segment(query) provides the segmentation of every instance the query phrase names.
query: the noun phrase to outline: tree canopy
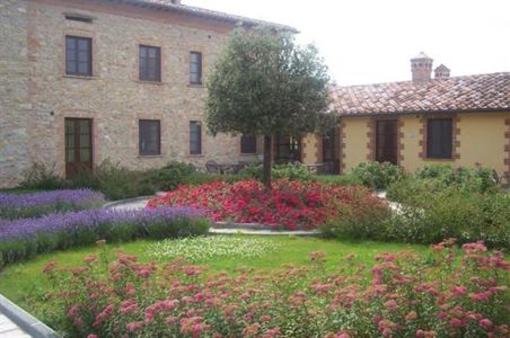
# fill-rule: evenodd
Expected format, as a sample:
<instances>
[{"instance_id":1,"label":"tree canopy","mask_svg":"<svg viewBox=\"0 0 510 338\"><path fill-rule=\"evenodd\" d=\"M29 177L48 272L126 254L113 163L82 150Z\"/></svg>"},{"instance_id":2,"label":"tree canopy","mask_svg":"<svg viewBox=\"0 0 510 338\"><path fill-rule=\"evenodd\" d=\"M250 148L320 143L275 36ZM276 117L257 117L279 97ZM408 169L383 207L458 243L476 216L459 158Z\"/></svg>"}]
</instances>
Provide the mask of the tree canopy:
<instances>
[{"instance_id":1,"label":"tree canopy","mask_svg":"<svg viewBox=\"0 0 510 338\"><path fill-rule=\"evenodd\" d=\"M227 46L222 53L209 78L207 106L208 115L207 120L208 129L214 134L221 132L234 134L263 135L265 140L264 153L264 166L271 165L272 150L270 145L274 135L300 136L318 130L329 102L328 97L329 76L327 67L319 56L316 48L312 45L302 46L296 45L293 34L282 32L275 32L268 29L261 28L249 30L239 29L233 32Z\"/></svg>"}]
</instances>

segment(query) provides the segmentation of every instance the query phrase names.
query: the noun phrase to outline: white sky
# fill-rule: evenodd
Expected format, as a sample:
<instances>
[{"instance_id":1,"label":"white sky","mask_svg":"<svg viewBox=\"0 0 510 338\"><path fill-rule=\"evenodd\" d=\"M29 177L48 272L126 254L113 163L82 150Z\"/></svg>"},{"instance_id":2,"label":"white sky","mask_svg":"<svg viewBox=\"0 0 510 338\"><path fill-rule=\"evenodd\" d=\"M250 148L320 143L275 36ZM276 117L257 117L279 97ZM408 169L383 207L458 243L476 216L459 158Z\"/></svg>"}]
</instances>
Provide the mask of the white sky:
<instances>
[{"instance_id":1,"label":"white sky","mask_svg":"<svg viewBox=\"0 0 510 338\"><path fill-rule=\"evenodd\" d=\"M409 59L422 51L434 59L434 67L443 63L453 71L451 76L493 72L510 71L510 0L323 0L308 1L291 0L184 0L182 3L290 25L297 28L301 33L297 39L302 43L314 42L329 66L332 78L342 85L409 80L411 76Z\"/></svg>"}]
</instances>

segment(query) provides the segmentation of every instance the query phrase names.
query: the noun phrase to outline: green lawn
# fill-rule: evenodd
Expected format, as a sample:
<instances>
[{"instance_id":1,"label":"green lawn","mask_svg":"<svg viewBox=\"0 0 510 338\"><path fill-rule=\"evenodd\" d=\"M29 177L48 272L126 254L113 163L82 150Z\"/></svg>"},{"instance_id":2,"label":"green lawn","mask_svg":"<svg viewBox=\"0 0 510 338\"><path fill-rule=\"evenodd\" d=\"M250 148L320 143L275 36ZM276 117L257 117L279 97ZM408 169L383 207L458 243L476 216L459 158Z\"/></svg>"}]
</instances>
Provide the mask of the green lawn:
<instances>
[{"instance_id":1,"label":"green lawn","mask_svg":"<svg viewBox=\"0 0 510 338\"><path fill-rule=\"evenodd\" d=\"M320 250L326 253L328 268L338 267L346 256L350 254L356 254L355 262L369 265L373 264L373 257L379 253L407 250L423 253L429 250L424 246L386 243L372 242L344 242L305 237L288 237L263 237L267 241L275 241L276 248L271 252L255 257L214 257L197 261L197 264L208 266L208 271L213 272L224 271L234 273L240 268L248 267L264 270L279 268L286 264L302 265L309 261L309 253ZM41 272L45 264L53 260L64 266L75 266L80 265L84 257L91 254L98 253L103 250L96 247L86 247L69 251L61 252L40 256L29 261L9 266L0 273L0 292L29 311L36 312L37 302L41 301L48 284ZM138 256L141 261L148 261L152 260L161 261L170 260L170 258L152 256L149 249L157 243L152 241L138 241L130 243L107 245L104 250L112 257L119 251Z\"/></svg>"}]
</instances>

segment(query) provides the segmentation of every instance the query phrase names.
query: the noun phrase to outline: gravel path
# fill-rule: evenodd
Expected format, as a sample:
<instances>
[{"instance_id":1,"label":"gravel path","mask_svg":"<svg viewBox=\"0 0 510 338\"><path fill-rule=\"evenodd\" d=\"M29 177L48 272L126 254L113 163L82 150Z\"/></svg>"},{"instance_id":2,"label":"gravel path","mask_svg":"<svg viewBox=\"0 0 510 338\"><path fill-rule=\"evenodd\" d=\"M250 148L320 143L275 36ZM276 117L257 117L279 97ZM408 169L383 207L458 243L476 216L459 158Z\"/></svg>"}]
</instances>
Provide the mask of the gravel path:
<instances>
[{"instance_id":1,"label":"gravel path","mask_svg":"<svg viewBox=\"0 0 510 338\"><path fill-rule=\"evenodd\" d=\"M143 209L146 205L150 198L141 198L143 199L138 199L128 200L125 202L120 201L112 204L107 205L104 207L114 210L139 210Z\"/></svg>"}]
</instances>

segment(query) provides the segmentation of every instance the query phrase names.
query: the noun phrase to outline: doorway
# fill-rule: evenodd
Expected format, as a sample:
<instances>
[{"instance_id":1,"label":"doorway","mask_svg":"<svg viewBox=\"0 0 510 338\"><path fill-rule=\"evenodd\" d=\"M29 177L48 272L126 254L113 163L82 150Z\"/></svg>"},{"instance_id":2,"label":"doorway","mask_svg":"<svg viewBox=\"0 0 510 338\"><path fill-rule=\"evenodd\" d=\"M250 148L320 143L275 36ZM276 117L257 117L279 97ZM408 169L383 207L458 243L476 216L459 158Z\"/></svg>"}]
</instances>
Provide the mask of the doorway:
<instances>
[{"instance_id":1,"label":"doorway","mask_svg":"<svg viewBox=\"0 0 510 338\"><path fill-rule=\"evenodd\" d=\"M65 118L65 149L66 177L70 178L76 175L80 170L91 170L93 164L92 157L93 159L92 148L92 119L72 118Z\"/></svg>"},{"instance_id":2,"label":"doorway","mask_svg":"<svg viewBox=\"0 0 510 338\"><path fill-rule=\"evenodd\" d=\"M375 157L376 161L381 162L388 162L394 164L398 164L398 152L397 135L398 131L397 124L397 120L377 120L376 123L376 152Z\"/></svg>"}]
</instances>

